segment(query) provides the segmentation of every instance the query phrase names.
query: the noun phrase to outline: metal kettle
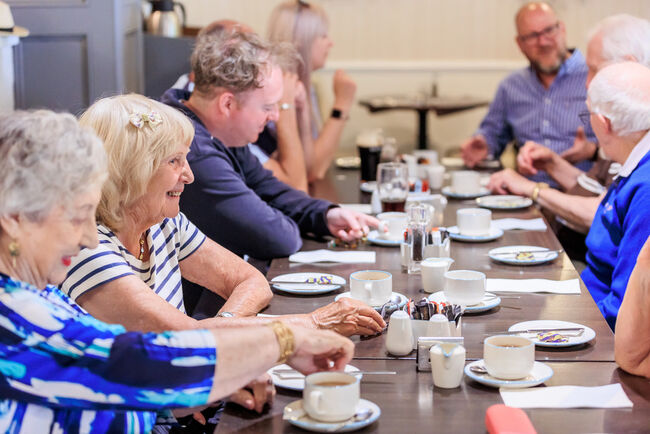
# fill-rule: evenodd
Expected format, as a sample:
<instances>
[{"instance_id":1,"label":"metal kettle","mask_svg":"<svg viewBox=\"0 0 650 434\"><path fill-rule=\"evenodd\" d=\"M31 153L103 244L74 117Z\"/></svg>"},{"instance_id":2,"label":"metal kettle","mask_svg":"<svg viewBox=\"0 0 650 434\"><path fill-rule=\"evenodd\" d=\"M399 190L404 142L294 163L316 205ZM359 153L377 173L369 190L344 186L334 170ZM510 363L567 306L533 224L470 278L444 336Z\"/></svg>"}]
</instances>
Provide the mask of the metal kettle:
<instances>
[{"instance_id":1,"label":"metal kettle","mask_svg":"<svg viewBox=\"0 0 650 434\"><path fill-rule=\"evenodd\" d=\"M169 37L177 37L182 35L182 30L185 25L186 19L186 15L184 7L181 3L170 0L150 0L152 7L152 11L147 19L146 24L147 32L152 34ZM182 15L182 20L175 10L176 6L180 7Z\"/></svg>"}]
</instances>

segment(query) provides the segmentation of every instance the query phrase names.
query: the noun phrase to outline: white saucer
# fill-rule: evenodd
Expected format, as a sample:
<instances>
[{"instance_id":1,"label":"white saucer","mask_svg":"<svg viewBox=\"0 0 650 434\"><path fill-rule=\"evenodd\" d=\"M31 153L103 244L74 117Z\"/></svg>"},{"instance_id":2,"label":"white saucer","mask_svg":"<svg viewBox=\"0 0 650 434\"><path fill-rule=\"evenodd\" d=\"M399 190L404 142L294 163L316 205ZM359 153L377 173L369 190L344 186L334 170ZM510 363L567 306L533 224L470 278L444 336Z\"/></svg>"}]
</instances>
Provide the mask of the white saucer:
<instances>
[{"instance_id":1,"label":"white saucer","mask_svg":"<svg viewBox=\"0 0 650 434\"><path fill-rule=\"evenodd\" d=\"M446 186L442 188L441 192L445 195L451 198L458 199L473 199L479 197L486 196L490 194L490 190L484 187L480 188L479 192L475 193L457 193L452 190L450 186Z\"/></svg>"},{"instance_id":2,"label":"white saucer","mask_svg":"<svg viewBox=\"0 0 650 434\"><path fill-rule=\"evenodd\" d=\"M270 369L266 372L271 376L274 385L282 388L297 391L302 391L304 388L304 376L296 371L295 377L303 377L301 378L291 379L283 378L272 371L279 369L292 369L289 365L285 364L281 364ZM359 371L359 368L352 365L346 365L344 371L347 372ZM362 378L362 374L356 375L360 378Z\"/></svg>"},{"instance_id":3,"label":"white saucer","mask_svg":"<svg viewBox=\"0 0 650 434\"><path fill-rule=\"evenodd\" d=\"M545 382L553 376L553 371L551 367L544 363L535 361L532 370L528 376L522 379L516 380L504 380L493 377L486 373L482 374L475 373L470 370L470 367L475 365L484 366L484 360L480 359L466 365L464 371L467 376L480 383L488 386L500 388L500 387L509 388L524 388L536 386Z\"/></svg>"},{"instance_id":4,"label":"white saucer","mask_svg":"<svg viewBox=\"0 0 650 434\"><path fill-rule=\"evenodd\" d=\"M399 300L398 307L401 308L405 305L408 300L408 298L402 294L397 292L392 292L391 297L391 299L399 296ZM341 298L351 298L350 291L348 291L337 295L335 298L335 302ZM383 306L374 306L372 307L376 310L381 308Z\"/></svg>"},{"instance_id":5,"label":"white saucer","mask_svg":"<svg viewBox=\"0 0 650 434\"><path fill-rule=\"evenodd\" d=\"M344 157L340 157L335 160L336 167L344 169L356 169L360 168L360 164L361 162L360 157L356 156L346 156Z\"/></svg>"},{"instance_id":6,"label":"white saucer","mask_svg":"<svg viewBox=\"0 0 650 434\"><path fill-rule=\"evenodd\" d=\"M464 313L469 314L483 312L491 309L498 306L501 302L501 298L492 293L486 292L482 301L475 305L466 306L464 312ZM439 302L447 303L447 300L445 296L444 291L438 291L428 296L428 300L431 301L441 303Z\"/></svg>"},{"instance_id":7,"label":"white saucer","mask_svg":"<svg viewBox=\"0 0 650 434\"><path fill-rule=\"evenodd\" d=\"M551 251L547 248L539 246L517 245L512 246L506 246L493 249L488 252L488 256L495 261L513 265L535 265L553 261L558 257L558 253L555 251ZM534 258L526 259L517 259L514 254L512 255L505 255L505 253L514 252L524 252L522 251L531 252Z\"/></svg>"},{"instance_id":8,"label":"white saucer","mask_svg":"<svg viewBox=\"0 0 650 434\"><path fill-rule=\"evenodd\" d=\"M596 334L594 330L581 324L572 322L555 320L535 320L531 321L521 322L511 326L507 331L514 331L532 329L547 329L555 327L562 328L566 328L581 327L585 329L581 336L566 336L569 342L540 342L536 334L520 334L519 336L527 337L533 341L537 347L566 347L578 345L586 343L595 338ZM559 335L563 333L558 330Z\"/></svg>"},{"instance_id":9,"label":"white saucer","mask_svg":"<svg viewBox=\"0 0 650 434\"><path fill-rule=\"evenodd\" d=\"M484 208L499 210L513 210L526 208L532 205L533 203L532 199L526 197L513 195L490 195L485 197L477 198L476 201L477 205Z\"/></svg>"},{"instance_id":10,"label":"white saucer","mask_svg":"<svg viewBox=\"0 0 650 434\"><path fill-rule=\"evenodd\" d=\"M284 410L283 419L293 425L306 430L316 432L349 432L358 430L374 423L381 416L381 410L376 404L368 400L360 399L357 408L357 412L364 409L369 409L373 412L369 418L361 421L349 422L340 427L340 422L321 422L310 418L304 411L302 407L302 398L285 406Z\"/></svg>"},{"instance_id":11,"label":"white saucer","mask_svg":"<svg viewBox=\"0 0 650 434\"><path fill-rule=\"evenodd\" d=\"M389 247L399 247L402 241L401 239L397 239L387 238L382 237L377 230L371 230L367 235L367 240L372 243L377 245Z\"/></svg>"},{"instance_id":12,"label":"white saucer","mask_svg":"<svg viewBox=\"0 0 650 434\"><path fill-rule=\"evenodd\" d=\"M491 227L489 234L477 236L467 235L460 234L457 226L453 226L448 228L447 229L451 239L458 241L471 242L486 242L495 240L499 238L504 234L503 230L495 227Z\"/></svg>"},{"instance_id":13,"label":"white saucer","mask_svg":"<svg viewBox=\"0 0 650 434\"><path fill-rule=\"evenodd\" d=\"M273 288L279 291L293 294L310 295L328 293L341 287L341 285L345 285L346 281L343 277L336 275L326 273L308 272L294 273L285 274L274 277L271 281ZM322 277L327 277L332 280L332 284L312 284L306 283L307 279L312 278L319 279ZM297 284L289 283L273 283L273 280L292 281L296 280Z\"/></svg>"},{"instance_id":14,"label":"white saucer","mask_svg":"<svg viewBox=\"0 0 650 434\"><path fill-rule=\"evenodd\" d=\"M360 185L360 190L363 192L369 193L373 193L376 189L376 181L370 181L368 182L362 182Z\"/></svg>"}]
</instances>

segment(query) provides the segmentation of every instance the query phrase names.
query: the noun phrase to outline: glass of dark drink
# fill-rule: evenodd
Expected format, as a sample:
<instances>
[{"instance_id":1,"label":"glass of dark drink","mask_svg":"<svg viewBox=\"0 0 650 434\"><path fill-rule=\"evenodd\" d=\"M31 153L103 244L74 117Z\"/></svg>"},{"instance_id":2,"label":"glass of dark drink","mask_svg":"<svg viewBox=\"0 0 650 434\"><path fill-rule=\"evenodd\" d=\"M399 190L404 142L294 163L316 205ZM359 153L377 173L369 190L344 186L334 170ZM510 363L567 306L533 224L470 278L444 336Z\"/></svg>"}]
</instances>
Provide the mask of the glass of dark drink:
<instances>
[{"instance_id":1,"label":"glass of dark drink","mask_svg":"<svg viewBox=\"0 0 650 434\"><path fill-rule=\"evenodd\" d=\"M382 207L383 212L395 211L402 212L405 210L405 205L409 189L408 176L408 169L406 164L402 163L382 163L377 166L377 187Z\"/></svg>"},{"instance_id":2,"label":"glass of dark drink","mask_svg":"<svg viewBox=\"0 0 650 434\"><path fill-rule=\"evenodd\" d=\"M374 145L358 144L357 146L360 158L361 178L362 181L376 181L377 167L380 161L380 157L382 148L381 145Z\"/></svg>"}]
</instances>

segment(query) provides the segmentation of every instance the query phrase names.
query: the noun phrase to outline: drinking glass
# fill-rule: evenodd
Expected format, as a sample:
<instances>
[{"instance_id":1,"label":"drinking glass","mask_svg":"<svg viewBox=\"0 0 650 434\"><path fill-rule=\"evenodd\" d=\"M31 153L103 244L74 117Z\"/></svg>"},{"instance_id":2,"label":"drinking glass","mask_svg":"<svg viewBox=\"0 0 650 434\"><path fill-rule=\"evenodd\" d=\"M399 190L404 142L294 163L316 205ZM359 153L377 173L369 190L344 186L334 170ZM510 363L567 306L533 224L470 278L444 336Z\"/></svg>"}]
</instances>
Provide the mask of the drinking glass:
<instances>
[{"instance_id":1,"label":"drinking glass","mask_svg":"<svg viewBox=\"0 0 650 434\"><path fill-rule=\"evenodd\" d=\"M382 207L383 212L395 211L402 212L405 210L405 205L409 190L407 165L403 163L394 163L382 163L378 165L377 172L377 186Z\"/></svg>"}]
</instances>

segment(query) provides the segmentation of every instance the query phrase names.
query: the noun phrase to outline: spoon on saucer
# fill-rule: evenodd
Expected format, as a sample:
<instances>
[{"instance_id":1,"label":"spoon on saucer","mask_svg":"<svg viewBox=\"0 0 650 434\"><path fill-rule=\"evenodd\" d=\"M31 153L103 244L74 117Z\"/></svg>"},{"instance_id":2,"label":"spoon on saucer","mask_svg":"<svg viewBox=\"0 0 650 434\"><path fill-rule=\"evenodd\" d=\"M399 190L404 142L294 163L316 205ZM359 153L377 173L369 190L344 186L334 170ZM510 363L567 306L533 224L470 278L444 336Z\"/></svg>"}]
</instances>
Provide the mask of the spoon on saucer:
<instances>
[{"instance_id":1,"label":"spoon on saucer","mask_svg":"<svg viewBox=\"0 0 650 434\"><path fill-rule=\"evenodd\" d=\"M473 365L469 367L469 370L475 373L480 374L486 374L488 373L486 367L483 365L482 364L480 365L476 364L478 365Z\"/></svg>"},{"instance_id":2,"label":"spoon on saucer","mask_svg":"<svg viewBox=\"0 0 650 434\"><path fill-rule=\"evenodd\" d=\"M345 426L351 423L358 422L366 420L372 416L373 412L371 408L363 408L355 413L351 418L347 420L327 428L327 432L335 432L339 430Z\"/></svg>"}]
</instances>

